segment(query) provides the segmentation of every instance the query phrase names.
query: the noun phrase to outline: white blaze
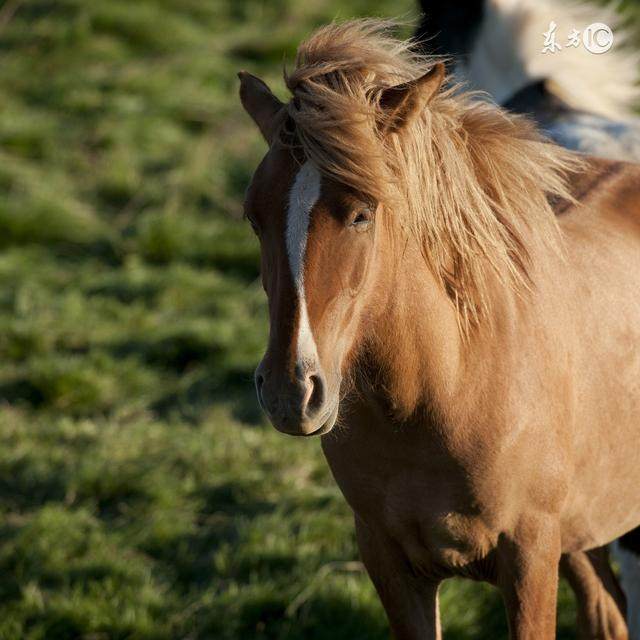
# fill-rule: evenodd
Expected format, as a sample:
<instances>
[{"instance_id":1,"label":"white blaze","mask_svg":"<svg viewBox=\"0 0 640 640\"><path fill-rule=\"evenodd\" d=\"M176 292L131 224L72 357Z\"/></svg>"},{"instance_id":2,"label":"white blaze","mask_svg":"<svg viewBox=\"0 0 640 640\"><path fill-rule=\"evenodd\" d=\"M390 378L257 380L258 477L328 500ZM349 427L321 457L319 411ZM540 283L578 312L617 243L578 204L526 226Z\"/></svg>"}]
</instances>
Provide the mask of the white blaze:
<instances>
[{"instance_id":1,"label":"white blaze","mask_svg":"<svg viewBox=\"0 0 640 640\"><path fill-rule=\"evenodd\" d=\"M308 159L301 167L294 180L289 197L286 226L286 245L289 262L297 294L299 314L298 321L297 352L298 363L308 359L317 359L317 350L310 327L304 291L304 261L306 250L309 224L311 212L320 195L321 175L315 166Z\"/></svg>"}]
</instances>

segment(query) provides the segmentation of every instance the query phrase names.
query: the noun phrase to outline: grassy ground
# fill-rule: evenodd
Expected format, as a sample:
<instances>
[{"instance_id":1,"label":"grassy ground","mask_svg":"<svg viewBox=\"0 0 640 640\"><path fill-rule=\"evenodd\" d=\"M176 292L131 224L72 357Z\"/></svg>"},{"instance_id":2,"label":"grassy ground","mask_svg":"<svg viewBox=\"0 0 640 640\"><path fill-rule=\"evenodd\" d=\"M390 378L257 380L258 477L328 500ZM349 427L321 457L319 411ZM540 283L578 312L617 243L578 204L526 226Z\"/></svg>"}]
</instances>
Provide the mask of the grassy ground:
<instances>
[{"instance_id":1,"label":"grassy ground","mask_svg":"<svg viewBox=\"0 0 640 640\"><path fill-rule=\"evenodd\" d=\"M414 9L412 0L137 0L7 0L0 9L0 640L250 638L359 640L387 637L386 622L373 590L358 564L350 513L328 473L317 440L302 442L276 434L257 413L250 379L266 337L265 301L257 280L257 244L240 218L242 192L264 146L236 101L236 71L245 67L268 78L279 90L282 59L311 28L334 17L362 14L405 15ZM444 621L448 639L497 639L506 633L499 598L488 587L453 581L443 592ZM560 617L562 637L571 637L572 601L564 589Z\"/></svg>"}]
</instances>

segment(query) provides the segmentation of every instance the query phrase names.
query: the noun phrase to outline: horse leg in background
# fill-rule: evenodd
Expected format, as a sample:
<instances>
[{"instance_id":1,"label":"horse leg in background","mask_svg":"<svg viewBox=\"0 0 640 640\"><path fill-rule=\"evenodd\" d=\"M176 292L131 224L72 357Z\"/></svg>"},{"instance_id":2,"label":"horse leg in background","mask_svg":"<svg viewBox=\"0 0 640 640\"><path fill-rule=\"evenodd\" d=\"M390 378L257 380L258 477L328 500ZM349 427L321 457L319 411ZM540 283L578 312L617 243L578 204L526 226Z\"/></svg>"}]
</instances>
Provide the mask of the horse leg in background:
<instances>
[{"instance_id":1,"label":"horse leg in background","mask_svg":"<svg viewBox=\"0 0 640 640\"><path fill-rule=\"evenodd\" d=\"M385 609L395 640L441 640L441 634L437 594L440 580L432 580L419 575L412 571L404 556L400 552L395 541L384 537L380 533L370 528L356 516L356 535L361 557Z\"/></svg>"},{"instance_id":2,"label":"horse leg in background","mask_svg":"<svg viewBox=\"0 0 640 640\"><path fill-rule=\"evenodd\" d=\"M562 574L568 581L576 596L578 636L581 640L593 639L606 640L627 640L628 636L625 620L625 597L609 563L607 547L601 547L587 552L576 552L563 555L560 564Z\"/></svg>"},{"instance_id":3,"label":"horse leg in background","mask_svg":"<svg viewBox=\"0 0 640 640\"><path fill-rule=\"evenodd\" d=\"M640 526L624 535L611 545L613 555L620 565L620 580L627 598L627 621L630 640L640 640Z\"/></svg>"},{"instance_id":4,"label":"horse leg in background","mask_svg":"<svg viewBox=\"0 0 640 640\"><path fill-rule=\"evenodd\" d=\"M523 520L512 534L501 536L497 549L497 585L502 594L507 613L510 640L555 640L557 599L561 550L560 530L557 521L544 515L533 515Z\"/></svg>"}]
</instances>

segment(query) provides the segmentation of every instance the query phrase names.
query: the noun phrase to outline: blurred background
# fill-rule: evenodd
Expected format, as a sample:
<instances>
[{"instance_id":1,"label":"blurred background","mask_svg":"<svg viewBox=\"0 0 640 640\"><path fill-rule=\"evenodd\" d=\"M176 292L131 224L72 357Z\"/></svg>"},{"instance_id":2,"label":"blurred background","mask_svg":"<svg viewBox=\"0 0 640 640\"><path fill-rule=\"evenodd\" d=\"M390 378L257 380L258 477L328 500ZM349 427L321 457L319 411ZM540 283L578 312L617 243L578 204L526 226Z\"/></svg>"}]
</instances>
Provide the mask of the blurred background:
<instances>
[{"instance_id":1,"label":"blurred background","mask_svg":"<svg viewBox=\"0 0 640 640\"><path fill-rule=\"evenodd\" d=\"M246 69L265 78L283 98L283 59L292 60L297 42L316 26L333 19L361 15L417 17L416 2L409 0L6 0L0 4L0 639L299 639L366 640L388 638L387 621L358 560L350 512L330 476L317 439L301 441L278 434L261 417L253 394L252 373L266 343L266 302L258 278L258 245L242 216L242 195L265 146L237 99L237 70ZM447 639L495 639L506 635L501 601L489 587L453 580L441 597ZM563 585L559 618L561 638L572 638L573 601Z\"/></svg>"}]
</instances>

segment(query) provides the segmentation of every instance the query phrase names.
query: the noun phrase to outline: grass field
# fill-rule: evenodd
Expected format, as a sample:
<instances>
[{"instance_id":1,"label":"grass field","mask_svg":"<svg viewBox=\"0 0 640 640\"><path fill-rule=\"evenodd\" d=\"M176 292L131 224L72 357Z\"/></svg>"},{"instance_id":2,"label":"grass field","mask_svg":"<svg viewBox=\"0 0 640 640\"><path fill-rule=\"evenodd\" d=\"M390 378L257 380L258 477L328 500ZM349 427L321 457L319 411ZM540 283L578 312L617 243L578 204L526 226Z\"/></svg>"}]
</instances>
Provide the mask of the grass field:
<instances>
[{"instance_id":1,"label":"grass field","mask_svg":"<svg viewBox=\"0 0 640 640\"><path fill-rule=\"evenodd\" d=\"M316 439L303 442L277 434L260 416L253 396L252 373L266 340L265 300L258 282L258 246L241 216L242 193L264 146L236 100L236 71L242 68L264 75L280 91L282 60L312 27L335 17L366 14L411 16L411 0L136 0L6 0L0 10L0 640L125 639L293 639L370 640L389 636L383 612L358 562L350 513L329 474ZM497 639L506 634L500 599L489 587L457 581L446 584L442 601L447 639ZM560 637L572 638L573 602L563 586Z\"/></svg>"}]
</instances>

